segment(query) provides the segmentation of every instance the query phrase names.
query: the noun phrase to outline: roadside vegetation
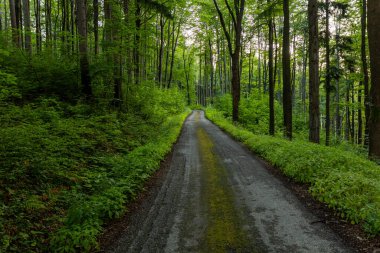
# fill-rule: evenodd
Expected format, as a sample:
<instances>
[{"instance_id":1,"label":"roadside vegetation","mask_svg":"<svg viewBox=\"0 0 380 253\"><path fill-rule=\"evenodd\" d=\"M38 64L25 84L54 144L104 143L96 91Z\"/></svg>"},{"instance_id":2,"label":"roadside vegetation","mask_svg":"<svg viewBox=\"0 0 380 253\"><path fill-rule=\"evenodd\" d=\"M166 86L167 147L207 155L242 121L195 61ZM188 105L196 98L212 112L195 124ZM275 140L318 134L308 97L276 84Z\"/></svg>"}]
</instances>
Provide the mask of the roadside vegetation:
<instances>
[{"instance_id":1,"label":"roadside vegetation","mask_svg":"<svg viewBox=\"0 0 380 253\"><path fill-rule=\"evenodd\" d=\"M380 182L379 165L361 156L349 151L344 151L339 148L323 146L301 140L290 141L280 137L274 137L266 135L252 133L244 124L233 124L231 120L226 118L221 111L209 107L206 111L206 116L212 121L235 138L248 146L250 150L257 154L278 168L287 176L299 182L310 184L309 191L314 197L322 202L326 203L335 210L337 214L353 223L361 224L364 230L373 235L378 235L380 232Z\"/></svg>"},{"instance_id":2,"label":"roadside vegetation","mask_svg":"<svg viewBox=\"0 0 380 253\"><path fill-rule=\"evenodd\" d=\"M109 88L98 84L93 86L96 96L90 101L86 101L77 95L77 64L64 57L60 59L42 55L34 62L29 64L15 52L11 58L8 51L0 51L3 55L1 63L5 70L0 71L0 243L0 252L87 252L97 248L97 237L101 233L103 224L113 218L121 216L125 211L126 204L133 199L153 172L159 168L160 164L178 137L183 121L188 113L185 108L185 95L176 88L163 90L151 83L130 87L128 97L128 108L115 108L113 98L101 94Z\"/></svg>"},{"instance_id":3,"label":"roadside vegetation","mask_svg":"<svg viewBox=\"0 0 380 253\"><path fill-rule=\"evenodd\" d=\"M171 104L159 112L143 111L123 114L104 112L94 109L91 105L79 104L74 106L51 99L42 99L31 104L23 106L6 105L1 107L0 134L1 143L0 150L0 196L3 200L0 206L0 252L17 252L28 250L40 252L55 251L59 252L88 251L96 246L96 240L105 221L122 215L125 211L125 204L133 199L148 177L157 169L179 134L185 116L183 103ZM165 100L170 95L181 97L175 92L165 93L156 91L156 95ZM160 103L160 100L150 102Z\"/></svg>"}]
</instances>

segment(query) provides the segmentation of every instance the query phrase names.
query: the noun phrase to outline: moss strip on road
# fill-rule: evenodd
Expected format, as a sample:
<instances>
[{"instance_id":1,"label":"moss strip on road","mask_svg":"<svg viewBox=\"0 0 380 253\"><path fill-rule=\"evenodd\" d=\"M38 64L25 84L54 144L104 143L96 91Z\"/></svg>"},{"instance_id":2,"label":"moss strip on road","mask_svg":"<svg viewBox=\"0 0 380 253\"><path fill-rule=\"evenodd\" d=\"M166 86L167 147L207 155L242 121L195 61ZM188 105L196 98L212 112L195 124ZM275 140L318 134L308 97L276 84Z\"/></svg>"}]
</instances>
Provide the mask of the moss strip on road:
<instances>
[{"instance_id":1,"label":"moss strip on road","mask_svg":"<svg viewBox=\"0 0 380 253\"><path fill-rule=\"evenodd\" d=\"M242 228L242 224L234 205L234 198L232 190L228 184L228 180L226 171L221 165L216 155L212 152L214 144L204 129L200 127L197 130L197 134L199 142L201 155L201 160L203 168L203 175L204 184L203 188L207 209L208 227L207 225L205 240L207 252L245 252L248 247L249 243L248 237Z\"/></svg>"}]
</instances>

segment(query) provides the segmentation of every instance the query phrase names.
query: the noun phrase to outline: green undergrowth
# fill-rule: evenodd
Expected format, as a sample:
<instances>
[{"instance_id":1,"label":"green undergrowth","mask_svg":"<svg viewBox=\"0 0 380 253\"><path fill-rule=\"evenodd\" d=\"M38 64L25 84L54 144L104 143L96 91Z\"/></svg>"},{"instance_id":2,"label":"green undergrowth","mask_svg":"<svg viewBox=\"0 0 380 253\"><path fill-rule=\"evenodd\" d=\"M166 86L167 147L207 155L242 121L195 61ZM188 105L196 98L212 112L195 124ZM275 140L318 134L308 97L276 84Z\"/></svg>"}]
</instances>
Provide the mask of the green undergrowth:
<instances>
[{"instance_id":1,"label":"green undergrowth","mask_svg":"<svg viewBox=\"0 0 380 253\"><path fill-rule=\"evenodd\" d=\"M0 252L87 252L97 249L97 238L102 230L102 225L108 220L122 215L125 211L125 204L134 198L141 189L145 180L155 171L178 137L183 122L188 113L183 113L184 109L183 104L162 106L150 111L136 110L132 113L118 113L84 104L72 105L52 99L43 99L23 106L18 106L11 104L0 104Z\"/></svg>"},{"instance_id":2,"label":"green undergrowth","mask_svg":"<svg viewBox=\"0 0 380 253\"><path fill-rule=\"evenodd\" d=\"M240 126L232 124L230 121L223 117L222 113L214 109L208 108L206 112L207 117L232 136L246 145L254 152L262 157L273 165L277 167L286 175L299 182L310 184L309 190L312 195L320 201L326 203L332 208L343 218L353 223L361 224L366 232L371 236L380 234L380 166L352 152L344 151L340 149L311 143L303 141L289 141L282 138L263 135L256 135Z\"/></svg>"}]
</instances>

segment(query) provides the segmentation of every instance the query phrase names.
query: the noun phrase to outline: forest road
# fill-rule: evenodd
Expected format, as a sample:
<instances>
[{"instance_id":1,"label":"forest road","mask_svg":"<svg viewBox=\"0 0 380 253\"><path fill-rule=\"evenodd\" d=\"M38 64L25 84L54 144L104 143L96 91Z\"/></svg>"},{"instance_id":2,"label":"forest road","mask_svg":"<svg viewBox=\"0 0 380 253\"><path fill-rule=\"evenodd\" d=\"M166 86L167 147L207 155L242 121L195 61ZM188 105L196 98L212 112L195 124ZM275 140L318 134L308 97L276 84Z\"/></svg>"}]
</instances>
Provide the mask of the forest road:
<instances>
[{"instance_id":1,"label":"forest road","mask_svg":"<svg viewBox=\"0 0 380 253\"><path fill-rule=\"evenodd\" d=\"M272 252L283 252L289 253L304 252L327 253L338 252L355 252L346 246L325 224L316 222L317 220L283 184L266 170L262 162L239 143L235 141L206 119L202 111L194 111L185 122L179 141L175 146L168 171L155 188L143 202L139 210L131 213L131 223L124 230L121 236L108 248L107 252L243 252L251 253Z\"/></svg>"}]
</instances>

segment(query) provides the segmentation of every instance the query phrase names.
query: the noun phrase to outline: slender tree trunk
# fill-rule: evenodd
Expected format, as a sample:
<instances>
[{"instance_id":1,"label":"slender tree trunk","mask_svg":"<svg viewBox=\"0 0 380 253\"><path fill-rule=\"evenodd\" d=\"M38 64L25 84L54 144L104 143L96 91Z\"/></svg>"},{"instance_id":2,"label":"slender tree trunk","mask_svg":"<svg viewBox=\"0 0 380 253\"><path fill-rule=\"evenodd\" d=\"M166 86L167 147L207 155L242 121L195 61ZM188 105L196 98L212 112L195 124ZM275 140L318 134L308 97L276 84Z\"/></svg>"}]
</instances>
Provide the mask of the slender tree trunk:
<instances>
[{"instance_id":1,"label":"slender tree trunk","mask_svg":"<svg viewBox=\"0 0 380 253\"><path fill-rule=\"evenodd\" d=\"M331 81L330 74L330 41L329 20L329 8L330 2L331 1L327 0L325 1L326 9L326 17L325 15L326 21L326 28L325 26L326 32L325 36L326 52L326 77L325 75L326 81L326 122L325 126L326 134L326 143L325 141L326 146L330 146L330 123L331 125L330 116L330 85Z\"/></svg>"},{"instance_id":2,"label":"slender tree trunk","mask_svg":"<svg viewBox=\"0 0 380 253\"><path fill-rule=\"evenodd\" d=\"M380 161L380 71L379 73L380 65L380 50L379 52L380 44L380 1L370 0L368 3L368 36L370 53L371 81L371 89L370 93L371 97L370 106L370 114L369 137L369 156L376 161Z\"/></svg>"},{"instance_id":3,"label":"slender tree trunk","mask_svg":"<svg viewBox=\"0 0 380 253\"><path fill-rule=\"evenodd\" d=\"M81 74L81 80L83 92L87 99L89 99L92 97L91 80L89 72L89 65L87 51L87 25L86 12L87 8L86 7L85 0L76 0L77 14L77 23L79 39L80 66Z\"/></svg>"},{"instance_id":4,"label":"slender tree trunk","mask_svg":"<svg viewBox=\"0 0 380 253\"><path fill-rule=\"evenodd\" d=\"M273 60L273 53L274 49L273 48L273 18L271 17L270 16L268 24L269 32L269 60L268 64L269 72L269 114L270 117L269 124L269 133L270 135L274 136L275 132L275 121L274 100L274 91L275 85L274 81Z\"/></svg>"},{"instance_id":5,"label":"slender tree trunk","mask_svg":"<svg viewBox=\"0 0 380 253\"><path fill-rule=\"evenodd\" d=\"M273 81L275 85L276 81L277 74L280 75L278 66L279 56L279 46L277 44L277 35L275 19L273 19L273 33L275 45L274 56L274 74ZM280 80L280 78L277 79Z\"/></svg>"},{"instance_id":6,"label":"slender tree trunk","mask_svg":"<svg viewBox=\"0 0 380 253\"><path fill-rule=\"evenodd\" d=\"M359 107L358 112L358 134L357 132L358 138L358 144L361 145L362 145L363 141L363 133L362 110L362 84L363 82L361 80L360 85L358 91L358 103Z\"/></svg>"},{"instance_id":7,"label":"slender tree trunk","mask_svg":"<svg viewBox=\"0 0 380 253\"><path fill-rule=\"evenodd\" d=\"M20 47L19 33L18 31L16 19L16 5L15 0L9 0L9 5L11 22L12 34L12 39L14 44L18 47Z\"/></svg>"},{"instance_id":8,"label":"slender tree trunk","mask_svg":"<svg viewBox=\"0 0 380 253\"><path fill-rule=\"evenodd\" d=\"M35 36L36 44L36 48L37 52L41 52L42 46L41 26L41 19L40 0L34 0L34 9L36 32Z\"/></svg>"},{"instance_id":9,"label":"slender tree trunk","mask_svg":"<svg viewBox=\"0 0 380 253\"><path fill-rule=\"evenodd\" d=\"M158 82L161 87L162 77L162 64L163 58L164 40L164 28L165 24L163 15L161 13L160 18L160 37L158 61L157 79Z\"/></svg>"},{"instance_id":10,"label":"slender tree trunk","mask_svg":"<svg viewBox=\"0 0 380 253\"><path fill-rule=\"evenodd\" d=\"M345 99L346 105L346 116L345 136L345 140L348 141L349 141L350 137L351 127L350 117L351 117L349 105L350 101L350 84L347 88L346 93L346 101Z\"/></svg>"},{"instance_id":11,"label":"slender tree trunk","mask_svg":"<svg viewBox=\"0 0 380 253\"><path fill-rule=\"evenodd\" d=\"M257 86L259 93L261 93L262 76L261 73L262 66L261 57L261 38L260 27L258 30L258 77L256 86Z\"/></svg>"},{"instance_id":12,"label":"slender tree trunk","mask_svg":"<svg viewBox=\"0 0 380 253\"><path fill-rule=\"evenodd\" d=\"M23 5L24 19L25 37L25 48L30 55L32 52L31 36L31 32L30 23L31 23L30 18L30 11L29 0L23 0Z\"/></svg>"},{"instance_id":13,"label":"slender tree trunk","mask_svg":"<svg viewBox=\"0 0 380 253\"><path fill-rule=\"evenodd\" d=\"M50 0L45 0L45 26L46 40L45 38L46 43L45 43L48 48L51 48L52 44L52 37L51 12L51 7Z\"/></svg>"},{"instance_id":14,"label":"slender tree trunk","mask_svg":"<svg viewBox=\"0 0 380 253\"><path fill-rule=\"evenodd\" d=\"M98 27L99 19L99 1L97 0L93 0L93 6L94 10L93 17L94 35L94 52L96 56L99 52L99 31Z\"/></svg>"},{"instance_id":15,"label":"slender tree trunk","mask_svg":"<svg viewBox=\"0 0 380 253\"><path fill-rule=\"evenodd\" d=\"M3 31L3 19L2 12L0 12L0 31Z\"/></svg>"},{"instance_id":16,"label":"slender tree trunk","mask_svg":"<svg viewBox=\"0 0 380 253\"><path fill-rule=\"evenodd\" d=\"M364 89L364 96L365 114L365 118L364 141L364 146L368 146L369 127L370 117L370 104L369 99L370 101L369 88L369 78L367 58L366 45L366 40L367 18L367 0L362 0L362 4L361 27L361 53L362 69Z\"/></svg>"},{"instance_id":17,"label":"slender tree trunk","mask_svg":"<svg viewBox=\"0 0 380 253\"><path fill-rule=\"evenodd\" d=\"M302 72L301 85L301 89L300 93L302 104L302 110L303 114L306 114L306 82L307 76L306 78L307 73L308 55L307 43L306 40L304 41L303 50L304 48L302 63ZM306 31L305 33L305 38L307 37ZM306 118L306 115L305 116Z\"/></svg>"},{"instance_id":18,"label":"slender tree trunk","mask_svg":"<svg viewBox=\"0 0 380 253\"><path fill-rule=\"evenodd\" d=\"M70 9L71 17L70 21L71 29L71 51L73 54L76 53L75 38L76 31L75 28L75 4L74 0L70 0Z\"/></svg>"},{"instance_id":19,"label":"slender tree trunk","mask_svg":"<svg viewBox=\"0 0 380 253\"><path fill-rule=\"evenodd\" d=\"M190 55L188 57L188 62L186 59L186 53L184 49L183 52L183 65L185 74L186 82L187 99L187 103L189 107L191 105L190 88L190 83L189 85L190 79L191 63L191 59L192 59Z\"/></svg>"},{"instance_id":20,"label":"slender tree trunk","mask_svg":"<svg viewBox=\"0 0 380 253\"><path fill-rule=\"evenodd\" d=\"M168 23L167 34L167 40L165 44L166 44L166 50L163 50L167 52L162 54L164 54L165 61L165 65L163 78L163 82L165 82L164 86L167 87L168 87L167 81L168 81L169 60L170 53L171 37L172 34L171 31L171 25L172 23L169 19ZM173 23L173 29L174 27L174 21ZM174 31L173 32L174 34ZM165 49L165 46L164 47Z\"/></svg>"},{"instance_id":21,"label":"slender tree trunk","mask_svg":"<svg viewBox=\"0 0 380 253\"><path fill-rule=\"evenodd\" d=\"M355 110L353 107L351 117L351 140L354 145L355 141ZM351 103L354 104L355 104L355 89L354 84L353 82L351 93Z\"/></svg>"},{"instance_id":22,"label":"slender tree trunk","mask_svg":"<svg viewBox=\"0 0 380 253\"><path fill-rule=\"evenodd\" d=\"M171 86L171 84L173 76L173 70L175 58L175 54L178 43L178 39L180 34L181 24L181 22L179 22L177 27L177 31L174 39L174 33L173 36L173 41L171 53L170 71L169 73L168 88L172 87Z\"/></svg>"},{"instance_id":23,"label":"slender tree trunk","mask_svg":"<svg viewBox=\"0 0 380 253\"><path fill-rule=\"evenodd\" d=\"M134 54L134 70L135 84L140 84L140 53L141 27L142 23L141 16L141 7L139 1L136 0L135 23L136 30L135 35ZM162 64L162 59L161 62Z\"/></svg>"},{"instance_id":24,"label":"slender tree trunk","mask_svg":"<svg viewBox=\"0 0 380 253\"><path fill-rule=\"evenodd\" d=\"M209 51L210 69L210 98L211 106L214 102L214 77L213 60L213 55L211 39L209 38Z\"/></svg>"},{"instance_id":25,"label":"slender tree trunk","mask_svg":"<svg viewBox=\"0 0 380 253\"><path fill-rule=\"evenodd\" d=\"M282 57L283 67L283 105L284 127L284 136L289 139L292 139L292 100L291 79L290 56L290 27L289 0L284 0L283 3L284 22L283 35L283 53Z\"/></svg>"},{"instance_id":26,"label":"slender tree trunk","mask_svg":"<svg viewBox=\"0 0 380 253\"><path fill-rule=\"evenodd\" d=\"M7 4L7 0L3 0L4 8L4 30L8 30L9 27L8 22L8 13Z\"/></svg>"},{"instance_id":27,"label":"slender tree trunk","mask_svg":"<svg viewBox=\"0 0 380 253\"><path fill-rule=\"evenodd\" d=\"M291 78L292 96L292 105L294 108L294 104L296 96L296 79L297 63L296 46L296 37L297 36L293 35L292 48L294 53L292 67Z\"/></svg>"},{"instance_id":28,"label":"slender tree trunk","mask_svg":"<svg viewBox=\"0 0 380 253\"><path fill-rule=\"evenodd\" d=\"M308 16L309 38L309 141L316 143L320 143L320 121L319 98L319 50L318 27L318 0L309 0L308 5Z\"/></svg>"},{"instance_id":29,"label":"slender tree trunk","mask_svg":"<svg viewBox=\"0 0 380 253\"><path fill-rule=\"evenodd\" d=\"M22 6L21 1L23 0L15 0L16 19L16 23L17 31L18 34L17 37L19 41L18 42L19 47L21 48L24 46L23 39L23 35L22 37L23 31L22 22L23 18L22 11Z\"/></svg>"},{"instance_id":30,"label":"slender tree trunk","mask_svg":"<svg viewBox=\"0 0 380 253\"><path fill-rule=\"evenodd\" d=\"M252 65L252 61L253 63L252 56L252 45L250 45L249 51L248 62L249 60L248 65L248 93L251 94L251 92L252 86L251 88L252 82L252 70L253 72Z\"/></svg>"}]
</instances>

